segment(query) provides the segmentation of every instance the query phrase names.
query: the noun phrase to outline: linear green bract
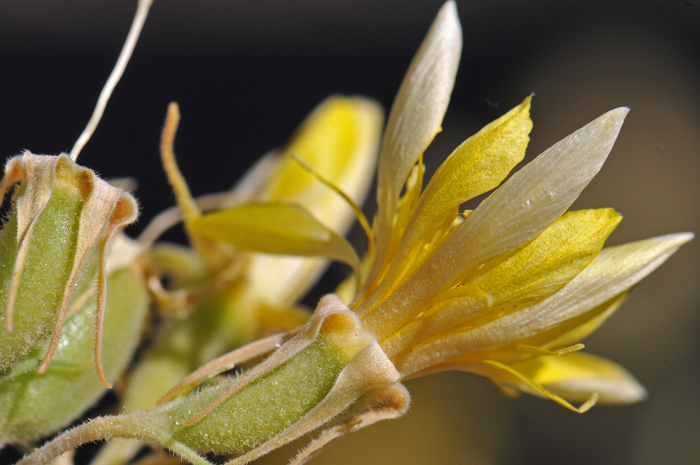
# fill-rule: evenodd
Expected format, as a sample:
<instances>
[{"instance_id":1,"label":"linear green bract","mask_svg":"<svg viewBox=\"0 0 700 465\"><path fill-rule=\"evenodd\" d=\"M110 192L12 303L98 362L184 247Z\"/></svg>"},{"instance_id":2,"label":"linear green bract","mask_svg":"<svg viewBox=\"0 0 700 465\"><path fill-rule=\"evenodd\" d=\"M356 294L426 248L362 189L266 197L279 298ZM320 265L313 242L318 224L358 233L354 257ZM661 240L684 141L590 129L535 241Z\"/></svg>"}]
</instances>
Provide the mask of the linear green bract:
<instances>
[{"instance_id":1,"label":"linear green bract","mask_svg":"<svg viewBox=\"0 0 700 465\"><path fill-rule=\"evenodd\" d=\"M0 444L18 442L36 439L56 431L81 415L105 390L94 370L93 363L95 322L94 315L96 303L93 297L83 308L68 319L63 329L61 339L52 363L44 374L37 374L37 368L46 351L47 342L28 357L16 363L12 370L0 379ZM108 280L109 292L106 307L103 346L103 359L107 378L113 382L125 368L138 344L148 308L148 294L141 277L131 270L124 269L114 273Z\"/></svg>"}]
</instances>

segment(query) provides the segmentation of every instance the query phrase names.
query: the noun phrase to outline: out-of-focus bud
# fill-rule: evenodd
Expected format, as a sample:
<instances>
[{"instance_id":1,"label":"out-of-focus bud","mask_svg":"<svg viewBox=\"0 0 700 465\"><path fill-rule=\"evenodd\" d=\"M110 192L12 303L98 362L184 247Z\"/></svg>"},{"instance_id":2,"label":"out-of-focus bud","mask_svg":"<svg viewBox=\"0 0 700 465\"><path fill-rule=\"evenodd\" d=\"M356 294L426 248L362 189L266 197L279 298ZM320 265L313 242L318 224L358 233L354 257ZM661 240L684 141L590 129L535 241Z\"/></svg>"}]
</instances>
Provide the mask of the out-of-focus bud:
<instances>
[{"instance_id":1,"label":"out-of-focus bud","mask_svg":"<svg viewBox=\"0 0 700 465\"><path fill-rule=\"evenodd\" d=\"M66 155L53 156L37 155L27 152L9 160L0 187L1 197L15 184L19 184L13 196L12 212L2 231L0 238L0 304L4 310L4 330L0 330L0 370L6 370L40 343L46 336L51 335L47 350L39 369L39 374L45 372L57 349L63 323L70 308L75 289L83 282L88 285L93 273L88 272L91 259L97 258L97 312L95 358L98 375L104 385L109 386L103 372L101 360L101 341L106 295L106 255L111 241L122 228L136 220L138 213L137 203L130 194L109 184L87 168L77 165Z\"/></svg>"}]
</instances>

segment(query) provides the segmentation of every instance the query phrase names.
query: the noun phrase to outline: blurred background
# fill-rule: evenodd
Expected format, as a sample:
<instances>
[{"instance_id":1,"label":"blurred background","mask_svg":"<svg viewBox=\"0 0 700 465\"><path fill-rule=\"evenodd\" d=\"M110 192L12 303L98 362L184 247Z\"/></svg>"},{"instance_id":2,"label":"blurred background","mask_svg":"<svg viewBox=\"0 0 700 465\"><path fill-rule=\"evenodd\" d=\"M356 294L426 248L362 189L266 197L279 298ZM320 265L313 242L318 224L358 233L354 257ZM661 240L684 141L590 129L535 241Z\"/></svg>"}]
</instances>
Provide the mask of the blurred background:
<instances>
[{"instance_id":1,"label":"blurred background","mask_svg":"<svg viewBox=\"0 0 700 465\"><path fill-rule=\"evenodd\" d=\"M304 0L210 1L156 0L136 51L95 135L83 151L80 161L108 178L132 176L137 180L143 220L128 232L135 234L158 212L174 203L159 163L158 142L167 103L178 100L183 116L176 147L182 169L195 195L227 189L262 154L283 144L308 112L329 93L360 94L376 98L388 109L409 62L441 4L441 0L339 1ZM700 230L700 0L590 0L585 2L457 0L465 36L462 62L443 130L426 155L432 170L463 140L534 92L532 115L534 122L528 159L609 109L624 105L632 109L608 162L573 208L614 207L626 217L607 243L612 245L672 232ZM504 398L483 379L452 373L407 382L413 396L412 409L403 419L380 424L339 440L312 462L316 464L597 464L697 464L700 453L700 245L696 239L641 284L621 310L586 343L588 351L611 358L629 369L649 390L649 400L629 407L596 407L581 416L550 402L527 396L515 400ZM1 0L0 5L0 153L7 157L26 149L50 155L69 150L87 122L101 88L111 70L130 25L136 0ZM312 304L342 278L343 267L334 267L307 302ZM264 459L265 464L285 463L300 443Z\"/></svg>"}]
</instances>

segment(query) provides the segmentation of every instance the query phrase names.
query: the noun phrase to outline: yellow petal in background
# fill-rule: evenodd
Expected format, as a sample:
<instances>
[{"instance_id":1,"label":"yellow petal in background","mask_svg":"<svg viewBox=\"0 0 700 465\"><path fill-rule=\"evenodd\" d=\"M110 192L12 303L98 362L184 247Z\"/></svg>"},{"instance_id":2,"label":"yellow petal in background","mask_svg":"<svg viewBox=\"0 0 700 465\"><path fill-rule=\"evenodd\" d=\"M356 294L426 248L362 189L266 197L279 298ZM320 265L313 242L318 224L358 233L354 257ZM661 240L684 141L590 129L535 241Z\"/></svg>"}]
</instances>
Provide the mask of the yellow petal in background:
<instances>
[{"instance_id":1,"label":"yellow petal in background","mask_svg":"<svg viewBox=\"0 0 700 465\"><path fill-rule=\"evenodd\" d=\"M383 121L383 109L375 102L364 98L334 96L327 99L316 108L301 126L284 152L275 173L256 198L261 201L294 203L302 206L329 228L341 235L348 231L354 219L354 212L339 195L317 179L292 158L297 154L320 175L341 190L357 204L363 203L373 178ZM300 298L315 282L327 265L327 261L320 259L255 255L250 258L246 274L249 285L248 292L270 305L283 307ZM277 292L269 292L272 285Z\"/></svg>"},{"instance_id":2,"label":"yellow petal in background","mask_svg":"<svg viewBox=\"0 0 700 465\"><path fill-rule=\"evenodd\" d=\"M298 205L284 204L251 204L211 213L192 221L192 229L196 232L212 239L228 243L239 249L274 254L326 257L346 263L358 274L360 269L359 260L353 248L345 239L321 224L304 209Z\"/></svg>"}]
</instances>

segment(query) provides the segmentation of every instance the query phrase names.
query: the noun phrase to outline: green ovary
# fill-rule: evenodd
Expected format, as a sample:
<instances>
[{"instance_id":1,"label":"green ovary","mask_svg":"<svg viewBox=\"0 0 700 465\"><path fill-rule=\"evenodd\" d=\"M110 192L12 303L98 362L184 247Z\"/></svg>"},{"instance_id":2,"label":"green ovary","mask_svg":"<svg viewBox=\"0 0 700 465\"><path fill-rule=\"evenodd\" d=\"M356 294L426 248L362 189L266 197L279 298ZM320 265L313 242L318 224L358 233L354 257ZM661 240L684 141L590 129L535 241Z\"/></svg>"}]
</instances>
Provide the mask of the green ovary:
<instances>
[{"instance_id":1,"label":"green ovary","mask_svg":"<svg viewBox=\"0 0 700 465\"><path fill-rule=\"evenodd\" d=\"M182 402L172 408L160 412L162 418L168 418L168 428L173 439L201 452L231 453L251 450L291 426L322 401L332 388L339 374L349 361L346 355L322 334L310 346L271 372L245 386L194 425L185 427L182 423L201 411L230 385L230 381L198 391L185 397Z\"/></svg>"}]
</instances>

